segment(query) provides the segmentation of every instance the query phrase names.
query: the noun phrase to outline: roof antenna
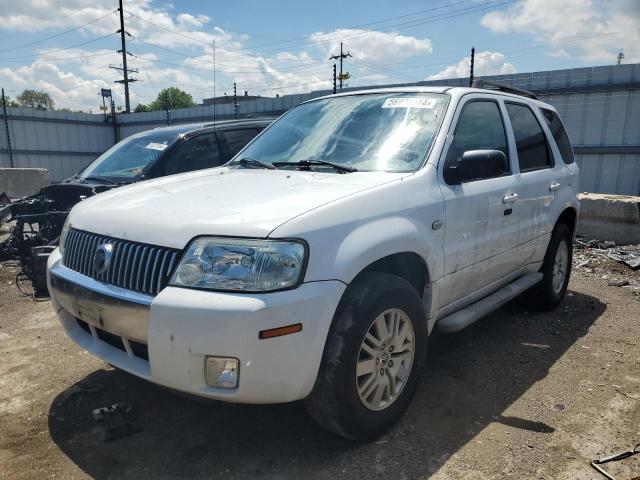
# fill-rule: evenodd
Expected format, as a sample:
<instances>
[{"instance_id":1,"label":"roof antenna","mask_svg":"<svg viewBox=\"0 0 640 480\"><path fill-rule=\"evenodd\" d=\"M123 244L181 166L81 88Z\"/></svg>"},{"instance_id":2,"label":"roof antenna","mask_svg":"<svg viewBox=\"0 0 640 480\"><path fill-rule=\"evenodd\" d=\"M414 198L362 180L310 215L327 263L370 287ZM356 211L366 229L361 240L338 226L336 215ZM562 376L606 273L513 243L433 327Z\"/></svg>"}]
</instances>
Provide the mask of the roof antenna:
<instances>
[{"instance_id":1,"label":"roof antenna","mask_svg":"<svg viewBox=\"0 0 640 480\"><path fill-rule=\"evenodd\" d=\"M470 64L470 72L469 83L469 87L473 87L474 77L474 63L475 51L475 47L472 47L471 51Z\"/></svg>"},{"instance_id":2,"label":"roof antenna","mask_svg":"<svg viewBox=\"0 0 640 480\"><path fill-rule=\"evenodd\" d=\"M213 49L212 48L213 60L213 129L215 132L216 112L216 52L215 37L212 41L212 45Z\"/></svg>"}]
</instances>

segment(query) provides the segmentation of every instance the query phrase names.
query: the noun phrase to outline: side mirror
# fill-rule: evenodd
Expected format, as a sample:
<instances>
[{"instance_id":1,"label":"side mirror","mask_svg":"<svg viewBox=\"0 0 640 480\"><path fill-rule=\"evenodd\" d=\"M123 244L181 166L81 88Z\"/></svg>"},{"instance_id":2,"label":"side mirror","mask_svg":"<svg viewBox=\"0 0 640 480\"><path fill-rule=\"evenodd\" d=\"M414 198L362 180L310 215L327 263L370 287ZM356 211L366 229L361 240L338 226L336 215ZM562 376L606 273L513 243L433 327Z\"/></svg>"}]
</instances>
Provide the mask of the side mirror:
<instances>
[{"instance_id":1,"label":"side mirror","mask_svg":"<svg viewBox=\"0 0 640 480\"><path fill-rule=\"evenodd\" d=\"M507 157L501 150L468 150L456 161L449 163L445 170L445 180L451 184L458 184L476 180L498 177L509 171L509 166Z\"/></svg>"}]
</instances>

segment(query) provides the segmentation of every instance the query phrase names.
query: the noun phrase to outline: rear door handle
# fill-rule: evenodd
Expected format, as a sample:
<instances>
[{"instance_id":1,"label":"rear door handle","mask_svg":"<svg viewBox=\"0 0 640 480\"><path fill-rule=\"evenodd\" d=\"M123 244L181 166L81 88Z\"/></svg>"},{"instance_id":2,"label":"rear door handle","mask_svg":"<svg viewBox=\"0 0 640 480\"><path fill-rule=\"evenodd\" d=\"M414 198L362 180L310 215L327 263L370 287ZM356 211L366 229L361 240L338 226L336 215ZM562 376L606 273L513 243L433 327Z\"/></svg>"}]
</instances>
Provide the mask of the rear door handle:
<instances>
[{"instance_id":1,"label":"rear door handle","mask_svg":"<svg viewBox=\"0 0 640 480\"><path fill-rule=\"evenodd\" d=\"M554 191L558 190L560 187L560 183L559 183L556 181L552 181L549 186L549 191L553 192Z\"/></svg>"},{"instance_id":2,"label":"rear door handle","mask_svg":"<svg viewBox=\"0 0 640 480\"><path fill-rule=\"evenodd\" d=\"M505 194L502 198L502 203L506 204L513 203L518 199L518 194L516 193L510 193L512 192Z\"/></svg>"}]
</instances>

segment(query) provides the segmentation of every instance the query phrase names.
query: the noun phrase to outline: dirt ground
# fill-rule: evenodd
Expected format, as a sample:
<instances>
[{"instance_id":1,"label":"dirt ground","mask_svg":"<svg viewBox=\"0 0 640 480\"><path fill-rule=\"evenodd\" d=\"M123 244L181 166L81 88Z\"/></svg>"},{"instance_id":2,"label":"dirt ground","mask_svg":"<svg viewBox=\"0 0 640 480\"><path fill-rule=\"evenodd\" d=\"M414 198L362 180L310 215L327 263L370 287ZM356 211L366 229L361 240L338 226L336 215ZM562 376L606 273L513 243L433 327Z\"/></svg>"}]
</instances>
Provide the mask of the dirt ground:
<instances>
[{"instance_id":1,"label":"dirt ground","mask_svg":"<svg viewBox=\"0 0 640 480\"><path fill-rule=\"evenodd\" d=\"M322 478L459 479L604 479L589 466L589 460L640 444L640 299L631 289L610 285L605 277L578 268L571 281L569 294L561 307L551 313L529 311L514 301L461 333L431 338L428 368L419 391L401 422L384 436L370 443L351 443L322 431L308 418L301 403L270 406L238 406L185 398L112 368L73 345L58 325L49 302L36 303L20 295L13 284L14 270L6 265L0 268L0 479L44 478L221 478L318 479ZM111 442L104 442L91 410L117 402L131 402L143 432ZM620 480L640 475L640 454L632 458L605 466ZM74 395L78 385L98 387L99 392ZM635 283L640 273L628 273Z\"/></svg>"}]
</instances>

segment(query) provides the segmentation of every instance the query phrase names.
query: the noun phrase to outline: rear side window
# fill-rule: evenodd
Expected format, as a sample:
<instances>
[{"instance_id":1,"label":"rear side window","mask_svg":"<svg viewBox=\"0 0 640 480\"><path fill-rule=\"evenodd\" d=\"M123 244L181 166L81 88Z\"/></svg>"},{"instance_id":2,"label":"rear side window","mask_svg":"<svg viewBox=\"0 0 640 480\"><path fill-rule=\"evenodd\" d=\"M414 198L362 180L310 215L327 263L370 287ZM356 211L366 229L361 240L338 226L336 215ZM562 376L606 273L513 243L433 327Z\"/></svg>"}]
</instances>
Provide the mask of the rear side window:
<instances>
[{"instance_id":1,"label":"rear side window","mask_svg":"<svg viewBox=\"0 0 640 480\"><path fill-rule=\"evenodd\" d=\"M545 109L541 109L548 126L555 140L563 160L567 164L574 163L574 153L567 133L557 113L551 110Z\"/></svg>"},{"instance_id":2,"label":"rear side window","mask_svg":"<svg viewBox=\"0 0 640 480\"><path fill-rule=\"evenodd\" d=\"M458 162L464 153L471 150L500 150L508 157L508 147L502 117L497 103L492 101L470 101L465 104L459 117L452 142L445 161L445 181L451 185L452 179L447 177L448 167ZM478 180L491 177L478 170L472 180Z\"/></svg>"},{"instance_id":3,"label":"rear side window","mask_svg":"<svg viewBox=\"0 0 640 480\"><path fill-rule=\"evenodd\" d=\"M227 145L227 152L230 158L233 156L258 134L258 130L254 128L248 128L250 129L227 130L222 132Z\"/></svg>"},{"instance_id":4,"label":"rear side window","mask_svg":"<svg viewBox=\"0 0 640 480\"><path fill-rule=\"evenodd\" d=\"M197 136L187 140L179 146L175 154L168 158L164 166L164 175L168 175L187 172L219 166L221 162L218 146L215 134L211 133Z\"/></svg>"},{"instance_id":5,"label":"rear side window","mask_svg":"<svg viewBox=\"0 0 640 480\"><path fill-rule=\"evenodd\" d=\"M544 133L541 126L530 108L524 105L511 103L506 103L506 108L511 122L516 143L520 170L523 172L552 167L553 163L551 157Z\"/></svg>"}]
</instances>

